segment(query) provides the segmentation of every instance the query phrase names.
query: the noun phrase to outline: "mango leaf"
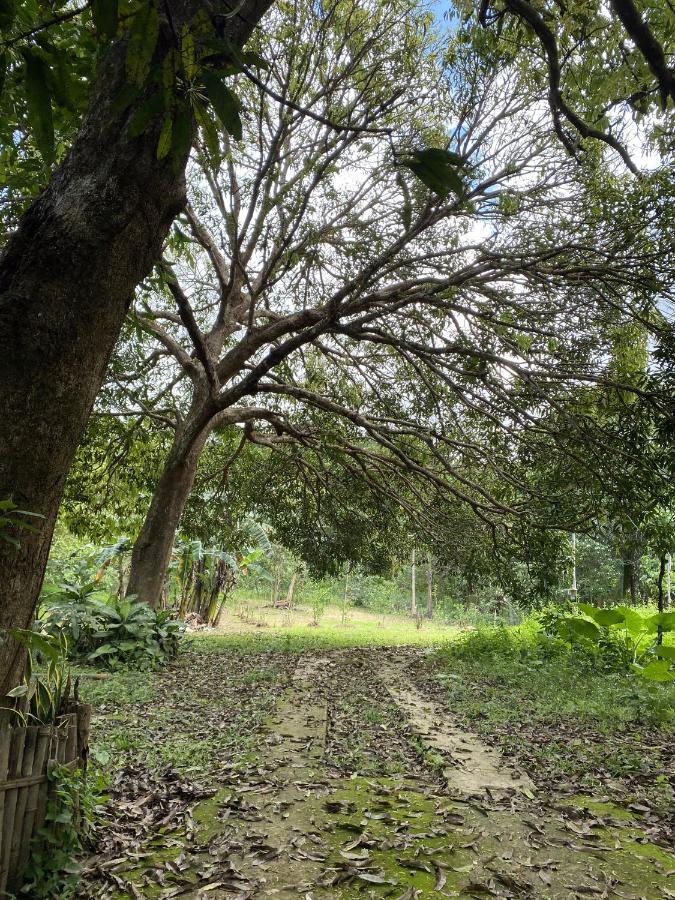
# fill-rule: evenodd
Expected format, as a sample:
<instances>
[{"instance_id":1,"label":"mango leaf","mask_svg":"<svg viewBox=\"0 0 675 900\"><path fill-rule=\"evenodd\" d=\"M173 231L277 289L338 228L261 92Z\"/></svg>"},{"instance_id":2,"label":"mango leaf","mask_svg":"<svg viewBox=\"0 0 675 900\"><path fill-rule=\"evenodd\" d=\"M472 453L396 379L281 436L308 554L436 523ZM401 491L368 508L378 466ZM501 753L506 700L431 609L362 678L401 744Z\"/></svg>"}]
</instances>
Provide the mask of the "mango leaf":
<instances>
[{"instance_id":1,"label":"mango leaf","mask_svg":"<svg viewBox=\"0 0 675 900\"><path fill-rule=\"evenodd\" d=\"M99 35L105 40L111 40L115 37L117 30L119 10L118 9L118 0L93 0L92 7L92 12L94 24Z\"/></svg>"},{"instance_id":2,"label":"mango leaf","mask_svg":"<svg viewBox=\"0 0 675 900\"><path fill-rule=\"evenodd\" d=\"M44 60L35 52L29 49L23 52L25 63L25 81L28 117L36 145L45 163L49 165L54 162L55 154L53 118L52 113L51 96L48 84L48 69Z\"/></svg>"},{"instance_id":3,"label":"mango leaf","mask_svg":"<svg viewBox=\"0 0 675 900\"><path fill-rule=\"evenodd\" d=\"M411 171L431 190L444 200L451 191L460 197L464 191L464 184L460 175L457 170L465 165L464 159L453 152L437 148L430 148L413 152L409 158L403 161L403 165Z\"/></svg>"},{"instance_id":4,"label":"mango leaf","mask_svg":"<svg viewBox=\"0 0 675 900\"><path fill-rule=\"evenodd\" d=\"M166 114L163 122L158 141L156 153L157 159L160 160L166 157L171 150L172 142L173 121L170 114Z\"/></svg>"},{"instance_id":5,"label":"mango leaf","mask_svg":"<svg viewBox=\"0 0 675 900\"><path fill-rule=\"evenodd\" d=\"M134 16L130 31L126 56L126 69L129 80L140 87L146 81L157 42L159 31L159 19L157 9L153 2L144 2Z\"/></svg>"},{"instance_id":6,"label":"mango leaf","mask_svg":"<svg viewBox=\"0 0 675 900\"><path fill-rule=\"evenodd\" d=\"M614 625L623 623L625 620L625 614L621 611L617 609L600 609L587 604L579 604L579 609L582 611L597 624L603 627L608 627Z\"/></svg>"},{"instance_id":7,"label":"mango leaf","mask_svg":"<svg viewBox=\"0 0 675 900\"><path fill-rule=\"evenodd\" d=\"M559 633L570 638L581 637L595 641L599 640L601 633L597 625L593 622L581 617L573 616L569 616L560 620L558 624Z\"/></svg>"},{"instance_id":8,"label":"mango leaf","mask_svg":"<svg viewBox=\"0 0 675 900\"><path fill-rule=\"evenodd\" d=\"M205 92L223 126L229 134L237 140L242 140L242 123L239 113L241 106L239 101L236 97L223 82L219 76L207 70L202 72L202 80Z\"/></svg>"}]
</instances>

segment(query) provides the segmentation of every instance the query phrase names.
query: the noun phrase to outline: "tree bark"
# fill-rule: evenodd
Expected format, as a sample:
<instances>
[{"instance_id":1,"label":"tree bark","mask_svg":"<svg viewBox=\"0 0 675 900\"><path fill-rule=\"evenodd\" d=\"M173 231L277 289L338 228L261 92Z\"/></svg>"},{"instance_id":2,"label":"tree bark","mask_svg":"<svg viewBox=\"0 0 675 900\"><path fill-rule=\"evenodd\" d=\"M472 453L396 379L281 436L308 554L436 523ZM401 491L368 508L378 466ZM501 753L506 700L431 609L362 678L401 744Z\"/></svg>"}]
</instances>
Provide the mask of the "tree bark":
<instances>
[{"instance_id":1,"label":"tree bark","mask_svg":"<svg viewBox=\"0 0 675 900\"><path fill-rule=\"evenodd\" d=\"M658 613L664 613L664 585L663 585L667 562L666 555L662 553L660 556L660 565L657 583L658 587ZM661 645L663 641L663 629L659 624L658 628L657 639L657 645Z\"/></svg>"},{"instance_id":2,"label":"tree bark","mask_svg":"<svg viewBox=\"0 0 675 900\"><path fill-rule=\"evenodd\" d=\"M286 598L286 604L289 610L291 609L294 597L294 593L298 575L298 571L296 569L292 575L289 585Z\"/></svg>"},{"instance_id":3,"label":"tree bark","mask_svg":"<svg viewBox=\"0 0 675 900\"><path fill-rule=\"evenodd\" d=\"M622 596L625 601L630 595L630 601L632 605L636 605L638 597L638 587L637 566L635 560L623 560L622 579Z\"/></svg>"},{"instance_id":4,"label":"tree bark","mask_svg":"<svg viewBox=\"0 0 675 900\"><path fill-rule=\"evenodd\" d=\"M411 615L415 618L417 615L416 583L416 550L413 548L411 556Z\"/></svg>"},{"instance_id":5,"label":"tree bark","mask_svg":"<svg viewBox=\"0 0 675 900\"><path fill-rule=\"evenodd\" d=\"M433 575L432 558L431 553L427 553L427 569L426 573L427 581L427 604L426 615L428 619L432 619L433 615Z\"/></svg>"},{"instance_id":6,"label":"tree bark","mask_svg":"<svg viewBox=\"0 0 675 900\"><path fill-rule=\"evenodd\" d=\"M113 104L125 82L126 40L119 40L108 50L77 138L63 163L55 171L47 188L25 213L0 260L0 498L12 497L20 507L42 514L36 533L19 533L20 548L3 541L0 550L0 582L3 594L0 627L29 626L41 585L63 486L134 290L158 258L170 224L185 203L184 160L157 159L158 123L133 140L127 136L126 123L147 94L124 112L116 112ZM204 4L204 0L166 0L172 23L163 22L156 52L159 58L175 43L175 36ZM273 0L245 0L237 15L225 19L229 39L241 46ZM14 640L0 644L0 693L5 693L19 679L24 655Z\"/></svg>"},{"instance_id":7,"label":"tree bark","mask_svg":"<svg viewBox=\"0 0 675 900\"><path fill-rule=\"evenodd\" d=\"M669 552L667 556L666 589L666 597L665 599L667 608L670 608L671 604L671 590L672 568L672 556Z\"/></svg>"},{"instance_id":8,"label":"tree bark","mask_svg":"<svg viewBox=\"0 0 675 900\"><path fill-rule=\"evenodd\" d=\"M186 447L183 433L177 432L166 464L155 490L142 527L133 549L130 574L127 589L127 596L134 595L154 608L158 608L161 601L162 590L168 567L178 524L193 485L199 459L210 430L205 430Z\"/></svg>"}]
</instances>

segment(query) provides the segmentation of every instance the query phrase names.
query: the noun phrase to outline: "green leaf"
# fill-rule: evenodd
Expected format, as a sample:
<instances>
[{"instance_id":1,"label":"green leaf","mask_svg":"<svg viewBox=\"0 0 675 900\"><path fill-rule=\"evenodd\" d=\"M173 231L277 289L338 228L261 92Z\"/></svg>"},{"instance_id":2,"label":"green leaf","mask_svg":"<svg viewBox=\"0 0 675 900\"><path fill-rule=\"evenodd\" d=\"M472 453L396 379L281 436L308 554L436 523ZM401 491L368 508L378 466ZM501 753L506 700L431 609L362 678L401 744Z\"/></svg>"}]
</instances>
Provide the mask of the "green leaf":
<instances>
[{"instance_id":1,"label":"green leaf","mask_svg":"<svg viewBox=\"0 0 675 900\"><path fill-rule=\"evenodd\" d=\"M158 141L156 154L158 160L165 158L171 150L172 142L173 121L171 115L167 114L164 119Z\"/></svg>"},{"instance_id":2,"label":"green leaf","mask_svg":"<svg viewBox=\"0 0 675 900\"><path fill-rule=\"evenodd\" d=\"M4 52L0 54L0 98L1 98L4 87L8 65L8 55Z\"/></svg>"},{"instance_id":3,"label":"green leaf","mask_svg":"<svg viewBox=\"0 0 675 900\"><path fill-rule=\"evenodd\" d=\"M95 26L98 33L104 40L111 40L115 37L117 30L119 10L118 9L118 0L93 0L92 7L92 13Z\"/></svg>"},{"instance_id":4,"label":"green leaf","mask_svg":"<svg viewBox=\"0 0 675 900\"><path fill-rule=\"evenodd\" d=\"M24 50L26 95L29 121L32 130L36 145L44 161L48 165L54 162L55 155L54 130L52 113L51 96L48 84L48 69L44 60L32 50Z\"/></svg>"},{"instance_id":5,"label":"green leaf","mask_svg":"<svg viewBox=\"0 0 675 900\"><path fill-rule=\"evenodd\" d=\"M110 644L104 644L89 654L88 659L92 660L101 656L113 654L117 652L117 648Z\"/></svg>"},{"instance_id":6,"label":"green leaf","mask_svg":"<svg viewBox=\"0 0 675 900\"><path fill-rule=\"evenodd\" d=\"M0 0L0 29L8 29L13 25L17 10L17 4L16 0Z\"/></svg>"},{"instance_id":7,"label":"green leaf","mask_svg":"<svg viewBox=\"0 0 675 900\"><path fill-rule=\"evenodd\" d=\"M573 616L568 616L558 622L558 629L561 634L570 638L577 637L582 637L596 642L599 638L601 633L597 625L593 622L581 617Z\"/></svg>"},{"instance_id":8,"label":"green leaf","mask_svg":"<svg viewBox=\"0 0 675 900\"><path fill-rule=\"evenodd\" d=\"M253 51L247 51L242 52L242 57L243 61L247 66L251 66L262 69L268 72L270 68L266 61L258 54Z\"/></svg>"},{"instance_id":9,"label":"green leaf","mask_svg":"<svg viewBox=\"0 0 675 900\"><path fill-rule=\"evenodd\" d=\"M242 51L231 42L224 34L223 36L209 39L201 43L205 50L212 51L202 55L200 62L213 68L224 69L230 74L241 72L244 67L245 63Z\"/></svg>"},{"instance_id":10,"label":"green leaf","mask_svg":"<svg viewBox=\"0 0 675 900\"><path fill-rule=\"evenodd\" d=\"M30 630L14 628L9 630L9 634L20 643L31 650L41 652L47 659L58 660L61 655L58 648L47 638L42 635Z\"/></svg>"},{"instance_id":11,"label":"green leaf","mask_svg":"<svg viewBox=\"0 0 675 900\"><path fill-rule=\"evenodd\" d=\"M675 681L675 670L672 669L669 662L664 659L658 659L651 662L643 668L637 666L633 667L635 671L644 678L651 681L662 682Z\"/></svg>"},{"instance_id":12,"label":"green leaf","mask_svg":"<svg viewBox=\"0 0 675 900\"><path fill-rule=\"evenodd\" d=\"M130 31L126 57L126 69L129 80L140 87L144 85L148 75L153 55L156 47L159 31L159 20L157 8L153 2L144 2L134 16Z\"/></svg>"},{"instance_id":13,"label":"green leaf","mask_svg":"<svg viewBox=\"0 0 675 900\"><path fill-rule=\"evenodd\" d=\"M623 623L625 620L625 614L617 609L600 609L587 604L579 604L579 609L600 626L605 627Z\"/></svg>"},{"instance_id":14,"label":"green leaf","mask_svg":"<svg viewBox=\"0 0 675 900\"><path fill-rule=\"evenodd\" d=\"M416 151L402 164L409 169L431 190L444 200L451 191L460 197L464 192L464 183L456 170L464 165L464 160L455 153L437 148L431 148L424 150Z\"/></svg>"},{"instance_id":15,"label":"green leaf","mask_svg":"<svg viewBox=\"0 0 675 900\"><path fill-rule=\"evenodd\" d=\"M111 114L114 119L120 115L138 98L140 91L137 85L127 82L121 89L111 104Z\"/></svg>"},{"instance_id":16,"label":"green leaf","mask_svg":"<svg viewBox=\"0 0 675 900\"><path fill-rule=\"evenodd\" d=\"M235 96L215 73L207 71L202 71L202 80L205 92L223 126L229 134L237 140L242 140L242 124L239 112L241 106L239 101Z\"/></svg>"},{"instance_id":17,"label":"green leaf","mask_svg":"<svg viewBox=\"0 0 675 900\"><path fill-rule=\"evenodd\" d=\"M209 110L199 104L195 106L195 116L201 128L205 146L212 158L212 162L217 165L221 159L222 153L221 149L219 131L216 124L209 113Z\"/></svg>"},{"instance_id":18,"label":"green leaf","mask_svg":"<svg viewBox=\"0 0 675 900\"><path fill-rule=\"evenodd\" d=\"M194 38L189 27L186 23L181 30L181 45L180 62L187 78L191 80L197 75L197 64L195 54Z\"/></svg>"},{"instance_id":19,"label":"green leaf","mask_svg":"<svg viewBox=\"0 0 675 900\"><path fill-rule=\"evenodd\" d=\"M21 684L13 688L7 692L7 696L10 697L16 698L25 696L29 690L29 685L25 684Z\"/></svg>"},{"instance_id":20,"label":"green leaf","mask_svg":"<svg viewBox=\"0 0 675 900\"><path fill-rule=\"evenodd\" d=\"M634 639L652 630L648 626L648 621L636 611L626 606L620 606L615 609L624 615L623 627Z\"/></svg>"},{"instance_id":21,"label":"green leaf","mask_svg":"<svg viewBox=\"0 0 675 900\"><path fill-rule=\"evenodd\" d=\"M655 652L657 657L661 659L669 660L675 663L675 646L665 646L661 645L656 647Z\"/></svg>"},{"instance_id":22,"label":"green leaf","mask_svg":"<svg viewBox=\"0 0 675 900\"><path fill-rule=\"evenodd\" d=\"M669 632L675 630L675 612L669 612L667 613L661 613L650 617L646 620L652 632L656 632L660 626L662 632Z\"/></svg>"}]
</instances>

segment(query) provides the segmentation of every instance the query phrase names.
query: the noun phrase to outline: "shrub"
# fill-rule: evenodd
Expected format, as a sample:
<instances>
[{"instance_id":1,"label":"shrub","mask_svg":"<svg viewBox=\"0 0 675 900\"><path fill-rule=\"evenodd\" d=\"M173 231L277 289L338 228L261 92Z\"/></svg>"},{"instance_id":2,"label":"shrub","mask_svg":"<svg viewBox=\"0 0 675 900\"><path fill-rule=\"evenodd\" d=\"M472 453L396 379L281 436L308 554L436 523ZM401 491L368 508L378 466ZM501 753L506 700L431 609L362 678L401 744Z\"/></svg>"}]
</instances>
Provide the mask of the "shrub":
<instances>
[{"instance_id":1,"label":"shrub","mask_svg":"<svg viewBox=\"0 0 675 900\"><path fill-rule=\"evenodd\" d=\"M578 609L561 617L557 624L558 635L572 647L578 647L597 655L606 668L617 671L624 670L632 671L651 681L675 681L675 647L662 645L659 639L661 635L675 630L675 612L644 616L636 610L625 606L600 609L584 604L579 604Z\"/></svg>"},{"instance_id":2,"label":"shrub","mask_svg":"<svg viewBox=\"0 0 675 900\"><path fill-rule=\"evenodd\" d=\"M177 654L184 624L173 619L168 611L155 611L146 604L132 597L122 599L96 591L79 599L62 599L43 609L41 625L50 634L62 632L67 637L69 658L90 662L97 661L111 667L129 665L141 668L150 668Z\"/></svg>"}]
</instances>

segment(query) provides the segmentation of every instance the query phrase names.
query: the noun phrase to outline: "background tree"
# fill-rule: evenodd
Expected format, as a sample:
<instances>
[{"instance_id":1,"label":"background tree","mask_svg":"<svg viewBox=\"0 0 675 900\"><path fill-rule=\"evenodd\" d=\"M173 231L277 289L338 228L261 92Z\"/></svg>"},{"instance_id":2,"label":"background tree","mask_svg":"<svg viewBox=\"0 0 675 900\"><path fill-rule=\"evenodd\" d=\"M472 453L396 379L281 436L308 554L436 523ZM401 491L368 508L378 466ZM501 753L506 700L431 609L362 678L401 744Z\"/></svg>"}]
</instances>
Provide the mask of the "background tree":
<instances>
[{"instance_id":1,"label":"background tree","mask_svg":"<svg viewBox=\"0 0 675 900\"><path fill-rule=\"evenodd\" d=\"M73 100L73 115L62 127L66 142L75 135L63 160L48 176L46 189L19 218L0 259L0 414L3 424L0 447L0 497L14 497L20 506L45 516L36 531L24 536L19 549L5 542L0 550L0 575L5 593L0 626L28 626L37 600L63 485L136 285L151 270L173 218L185 204L184 168L195 130L196 107L190 103L191 93L177 90L179 83L222 82L208 42L226 39L231 59L269 6L269 0L246 0L234 10L227 4L207 8L197 0L168 0L161 8L148 0L129 7L119 38L115 5L98 3L97 30L104 46L113 38L88 80L78 78L91 48L90 8L42 13L34 3L5 5L0 24L9 78L3 102L30 120L32 140L47 166L55 161L52 104L63 109ZM0 692L12 686L23 654L10 640L0 648ZM21 157L22 123L12 114L4 131L3 158ZM168 114L173 124L170 153L163 153ZM81 26L74 24L77 13L84 15ZM196 48L191 58L186 46Z\"/></svg>"},{"instance_id":2,"label":"background tree","mask_svg":"<svg viewBox=\"0 0 675 900\"><path fill-rule=\"evenodd\" d=\"M523 498L527 482L513 478L513 442L542 419L537 407L564 403L571 379L597 379L606 342L604 297L614 316L617 289L633 300L653 293L658 256L639 237L641 255L624 229L587 214L587 186L546 136L547 120L517 77L506 85L480 60L457 49L447 81L435 65L427 21L422 17L413 31L405 8L382 7L344 57L345 21L361 21L357 5L342 4L332 20L317 22L313 11L299 11L292 32L282 27L258 47L273 66L250 88L258 145L201 147L187 219L173 236L159 277L138 297L133 322L150 336L142 384L127 375L120 387L122 398L133 403L151 373L160 377L146 409L169 400L174 443L135 548L130 590L157 604L175 529L193 482L199 457L211 431L229 422L268 423L267 441L286 440L312 446L339 444L343 459L385 489L422 507L428 490L462 499L484 514L516 509L468 481L462 467L486 463ZM389 133L405 121L431 121L440 96L458 118L450 143L466 174L453 193L428 193L406 178L391 153ZM336 95L362 86L345 108L334 109ZM464 236L467 220L487 235L480 241ZM307 164L298 171L291 162L301 146ZM413 483L419 476L430 483L422 492ZM588 304L577 303L586 284ZM401 483L391 491L392 470ZM430 125L429 139L442 132ZM179 369L165 368L172 357Z\"/></svg>"}]
</instances>

